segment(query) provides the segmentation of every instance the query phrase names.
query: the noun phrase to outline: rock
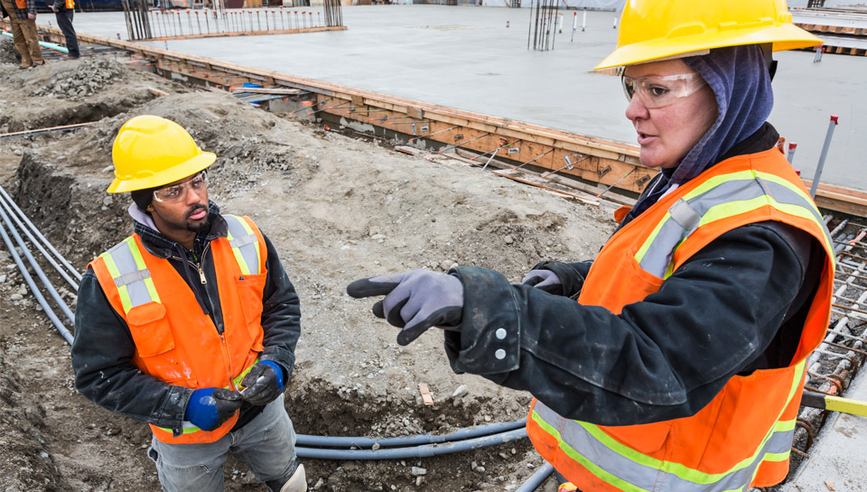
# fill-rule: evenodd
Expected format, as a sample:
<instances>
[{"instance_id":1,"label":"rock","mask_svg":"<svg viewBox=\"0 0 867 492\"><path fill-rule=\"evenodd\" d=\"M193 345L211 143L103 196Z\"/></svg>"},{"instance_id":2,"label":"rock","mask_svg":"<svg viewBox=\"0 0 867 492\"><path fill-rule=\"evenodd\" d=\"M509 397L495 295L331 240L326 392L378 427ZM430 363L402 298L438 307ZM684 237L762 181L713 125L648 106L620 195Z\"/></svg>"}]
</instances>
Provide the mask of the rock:
<instances>
[{"instance_id":1,"label":"rock","mask_svg":"<svg viewBox=\"0 0 867 492\"><path fill-rule=\"evenodd\" d=\"M413 476L417 476L426 475L427 471L425 468L413 466L411 469L411 473Z\"/></svg>"},{"instance_id":2,"label":"rock","mask_svg":"<svg viewBox=\"0 0 867 492\"><path fill-rule=\"evenodd\" d=\"M316 483L313 488L313 490L318 490L322 489L325 485L326 483L324 479L320 477Z\"/></svg>"},{"instance_id":3,"label":"rock","mask_svg":"<svg viewBox=\"0 0 867 492\"><path fill-rule=\"evenodd\" d=\"M454 398L458 398L462 397L467 394L468 394L468 389L466 385L461 385L453 392L452 397Z\"/></svg>"},{"instance_id":4,"label":"rock","mask_svg":"<svg viewBox=\"0 0 867 492\"><path fill-rule=\"evenodd\" d=\"M506 235L504 238L504 242L508 245L513 244L514 240L511 235Z\"/></svg>"}]
</instances>

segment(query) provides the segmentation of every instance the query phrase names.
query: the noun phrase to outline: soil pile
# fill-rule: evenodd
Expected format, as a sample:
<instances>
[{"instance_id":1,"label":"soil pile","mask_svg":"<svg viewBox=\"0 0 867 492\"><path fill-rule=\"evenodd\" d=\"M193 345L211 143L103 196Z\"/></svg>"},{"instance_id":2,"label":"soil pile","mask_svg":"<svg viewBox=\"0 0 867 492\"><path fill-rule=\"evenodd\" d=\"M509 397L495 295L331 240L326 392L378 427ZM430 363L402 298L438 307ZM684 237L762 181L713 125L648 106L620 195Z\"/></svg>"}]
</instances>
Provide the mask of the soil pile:
<instances>
[{"instance_id":1,"label":"soil pile","mask_svg":"<svg viewBox=\"0 0 867 492\"><path fill-rule=\"evenodd\" d=\"M56 70L53 80L49 80L47 84L33 92L32 96L52 96L70 99L91 95L101 91L105 86L122 81L121 75L125 72L117 61L100 57L91 57L83 59L73 67L68 65L61 69Z\"/></svg>"},{"instance_id":2,"label":"soil pile","mask_svg":"<svg viewBox=\"0 0 867 492\"><path fill-rule=\"evenodd\" d=\"M12 39L5 36L0 36L0 63L5 64L20 64L20 55L14 46L14 43Z\"/></svg>"},{"instance_id":3,"label":"soil pile","mask_svg":"<svg viewBox=\"0 0 867 492\"><path fill-rule=\"evenodd\" d=\"M455 264L496 268L516 283L537 262L544 259L578 260L592 257L615 225L605 213L455 162L434 162L393 152L390 143L368 143L266 113L225 94L188 91L165 81L149 79L146 83L172 94L161 98L144 97L76 132L44 134L0 148L0 181L47 237L79 268L132 231L128 196L104 193L112 177L110 148L118 128L130 117L141 114L163 115L187 128L203 149L219 155L210 173L209 196L227 213L250 215L274 244L301 300L303 332L296 351L297 364L287 391L287 408L298 433L384 437L450 432L463 427L525 417L530 396L495 386L480 377L453 374L443 353L441 334L433 329L406 348L396 345L396 330L369 313L373 301L352 300L345 293L346 284L359 278L420 267L443 271ZM45 448L57 470L44 478L68 483L73 490L157 490L155 470L144 455L150 435L145 425L105 412L73 391L66 345L38 310L13 303L11 295L21 289L17 285L0 291L0 343L12 348L0 353L15 381L0 380L0 395L14 384L36 394L44 409ZM472 452L418 460L370 462L307 461L309 483L314 490L484 491L516 489L542 462L526 440ZM228 490L264 490L242 464L231 460L225 469ZM46 97L25 100L43 113L55 111L70 101ZM92 96L104 100L128 97L126 84L113 84ZM428 383L435 405L423 405L417 384ZM24 125L24 112L7 117L6 126ZM120 65L129 81L147 77ZM21 451L36 462L42 447ZM9 259L1 259L0 272L11 271ZM14 81L7 76L0 78L4 90ZM34 424L4 422L3 426Z\"/></svg>"}]
</instances>

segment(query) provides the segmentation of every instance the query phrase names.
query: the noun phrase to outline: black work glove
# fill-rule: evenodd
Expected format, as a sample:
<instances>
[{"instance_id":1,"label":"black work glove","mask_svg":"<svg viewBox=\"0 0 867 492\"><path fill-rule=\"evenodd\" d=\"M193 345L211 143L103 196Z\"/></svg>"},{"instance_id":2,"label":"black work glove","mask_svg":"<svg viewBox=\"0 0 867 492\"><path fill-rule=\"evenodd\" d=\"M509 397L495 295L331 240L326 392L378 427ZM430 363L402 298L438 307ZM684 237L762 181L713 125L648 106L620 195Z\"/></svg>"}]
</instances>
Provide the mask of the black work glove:
<instances>
[{"instance_id":1,"label":"black work glove","mask_svg":"<svg viewBox=\"0 0 867 492\"><path fill-rule=\"evenodd\" d=\"M363 298L372 296L387 295L384 299L375 303L373 307L374 316L386 319L392 325L402 329L397 338L398 344L405 346L417 338L430 327L435 326L448 330L459 331L463 308L463 286L456 276L423 270L412 271L357 280L347 286L347 293L354 298Z\"/></svg>"},{"instance_id":2,"label":"black work glove","mask_svg":"<svg viewBox=\"0 0 867 492\"><path fill-rule=\"evenodd\" d=\"M561 295L562 291L562 283L558 276L553 271L547 270L536 270L532 270L523 278L522 283L542 290L546 292L558 295Z\"/></svg>"},{"instance_id":3,"label":"black work glove","mask_svg":"<svg viewBox=\"0 0 867 492\"><path fill-rule=\"evenodd\" d=\"M261 361L255 365L251 369L241 382L242 388L240 394L243 399L253 405L265 405L277 399L283 393L283 372L279 365L271 361Z\"/></svg>"},{"instance_id":4,"label":"black work glove","mask_svg":"<svg viewBox=\"0 0 867 492\"><path fill-rule=\"evenodd\" d=\"M230 419L241 406L243 401L239 393L223 388L202 388L195 390L192 394L185 411L185 420L189 421L202 430L209 431L215 429Z\"/></svg>"}]
</instances>

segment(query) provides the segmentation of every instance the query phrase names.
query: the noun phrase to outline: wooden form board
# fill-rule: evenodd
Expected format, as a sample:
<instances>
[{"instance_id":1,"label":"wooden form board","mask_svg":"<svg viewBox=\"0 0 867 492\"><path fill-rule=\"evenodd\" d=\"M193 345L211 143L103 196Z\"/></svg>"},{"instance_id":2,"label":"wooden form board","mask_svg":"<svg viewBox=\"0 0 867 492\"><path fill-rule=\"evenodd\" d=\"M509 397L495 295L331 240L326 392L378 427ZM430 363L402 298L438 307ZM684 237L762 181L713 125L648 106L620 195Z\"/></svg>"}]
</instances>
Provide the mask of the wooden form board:
<instances>
[{"instance_id":1,"label":"wooden form board","mask_svg":"<svg viewBox=\"0 0 867 492\"><path fill-rule=\"evenodd\" d=\"M178 36L172 36L142 39L138 41L182 40L208 38L221 37L254 36L267 35L290 34L310 33L314 32L333 31L346 30L347 26L336 26L334 27L318 27L280 30L258 31L249 31L227 32L199 34L195 34Z\"/></svg>"}]
</instances>

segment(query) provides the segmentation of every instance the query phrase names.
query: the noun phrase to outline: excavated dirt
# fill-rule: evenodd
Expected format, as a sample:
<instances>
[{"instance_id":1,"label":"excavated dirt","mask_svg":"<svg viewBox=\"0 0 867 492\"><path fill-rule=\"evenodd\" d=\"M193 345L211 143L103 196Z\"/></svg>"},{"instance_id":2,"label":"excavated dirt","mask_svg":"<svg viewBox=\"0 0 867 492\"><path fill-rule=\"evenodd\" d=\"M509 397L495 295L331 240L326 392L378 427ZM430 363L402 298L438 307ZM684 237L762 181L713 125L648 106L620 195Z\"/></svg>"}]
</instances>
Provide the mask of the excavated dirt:
<instances>
[{"instance_id":1,"label":"excavated dirt","mask_svg":"<svg viewBox=\"0 0 867 492\"><path fill-rule=\"evenodd\" d=\"M76 130L0 140L0 182L38 227L80 272L92 258L132 232L128 196L104 193L112 177L111 143L123 121L140 113L166 116L186 127L202 147L219 155L211 173L210 197L227 213L250 215L274 243L301 299L303 332L297 348L297 365L287 392L286 406L299 433L326 435L404 436L427 432L446 433L467 426L518 419L526 415L530 394L500 388L479 377L453 374L443 353L441 335L434 329L406 348L396 345L395 330L369 313L372 302L350 299L344 287L357 278L418 268L443 271L455 264L495 268L517 283L533 264L548 258L576 260L592 257L614 227L610 214L452 161L431 161L276 116L245 104L224 93L196 92L111 59L94 63L92 71L118 70L115 83L93 83L73 60L19 72L10 64L0 66L0 133L93 121L93 125ZM155 469L144 453L151 435L144 424L107 412L74 392L67 345L34 301L5 246L0 250L0 490L158 491ZM311 490L481 491L514 490L543 463L526 440L471 452L408 461L306 461ZM242 463L230 460L225 469L229 491L262 490ZM76 74L93 93L64 93L58 74ZM417 384L428 383L436 405L423 406ZM74 306L74 288L65 284L61 294ZM462 396L451 396L463 384L469 391ZM170 93L158 99L147 87ZM413 475L413 466L427 469L423 476Z\"/></svg>"}]
</instances>

